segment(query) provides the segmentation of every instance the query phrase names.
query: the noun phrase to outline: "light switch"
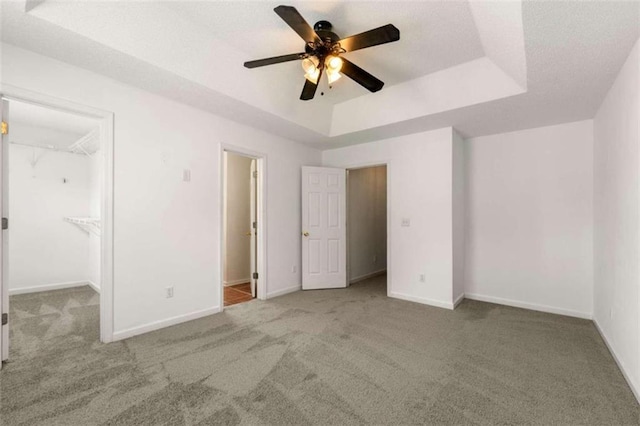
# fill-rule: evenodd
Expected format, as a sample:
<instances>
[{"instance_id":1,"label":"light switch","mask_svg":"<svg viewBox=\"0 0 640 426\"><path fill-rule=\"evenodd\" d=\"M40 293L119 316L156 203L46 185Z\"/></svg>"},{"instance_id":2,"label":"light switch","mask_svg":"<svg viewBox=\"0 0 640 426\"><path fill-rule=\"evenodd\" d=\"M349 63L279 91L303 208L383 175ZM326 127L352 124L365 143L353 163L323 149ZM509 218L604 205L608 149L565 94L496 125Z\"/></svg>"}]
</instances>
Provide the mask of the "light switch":
<instances>
[{"instance_id":1,"label":"light switch","mask_svg":"<svg viewBox=\"0 0 640 426\"><path fill-rule=\"evenodd\" d=\"M410 222L411 222L409 218L402 218L401 225L403 227L410 227Z\"/></svg>"},{"instance_id":2,"label":"light switch","mask_svg":"<svg viewBox=\"0 0 640 426\"><path fill-rule=\"evenodd\" d=\"M191 171L188 169L184 169L183 172L183 181L186 182L190 182L191 178Z\"/></svg>"}]
</instances>

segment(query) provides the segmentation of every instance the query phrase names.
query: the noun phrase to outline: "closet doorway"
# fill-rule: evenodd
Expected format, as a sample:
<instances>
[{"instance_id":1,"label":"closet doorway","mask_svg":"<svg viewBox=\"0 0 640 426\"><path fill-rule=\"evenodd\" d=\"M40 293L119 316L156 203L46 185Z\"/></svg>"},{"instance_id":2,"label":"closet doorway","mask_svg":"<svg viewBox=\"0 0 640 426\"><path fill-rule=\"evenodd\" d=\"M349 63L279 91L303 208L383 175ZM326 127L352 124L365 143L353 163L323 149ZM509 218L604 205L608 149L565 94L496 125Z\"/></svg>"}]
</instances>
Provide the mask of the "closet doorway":
<instances>
[{"instance_id":1,"label":"closet doorway","mask_svg":"<svg viewBox=\"0 0 640 426\"><path fill-rule=\"evenodd\" d=\"M347 169L347 276L349 285L367 286L381 293L387 293L387 229L388 225L387 184L387 165L378 165Z\"/></svg>"},{"instance_id":2,"label":"closet doorway","mask_svg":"<svg viewBox=\"0 0 640 426\"><path fill-rule=\"evenodd\" d=\"M257 297L260 283L258 269L258 213L259 189L258 158L226 150L223 153L223 301L225 307L250 301Z\"/></svg>"},{"instance_id":3,"label":"closet doorway","mask_svg":"<svg viewBox=\"0 0 640 426\"><path fill-rule=\"evenodd\" d=\"M111 187L112 175L106 169L112 151L111 128L113 121L109 114L84 114L68 109L5 95L2 99L2 201L1 206L3 219L0 293L2 297L2 315L7 320L2 329L2 360L36 355L39 348L53 346L61 349L110 340L110 327L104 327L101 320L106 310L101 295L104 278L111 284L109 271L104 269L112 260L103 250L112 244L104 241L103 234L106 223L109 232L112 215L103 213L110 210L112 199L104 190Z\"/></svg>"}]
</instances>

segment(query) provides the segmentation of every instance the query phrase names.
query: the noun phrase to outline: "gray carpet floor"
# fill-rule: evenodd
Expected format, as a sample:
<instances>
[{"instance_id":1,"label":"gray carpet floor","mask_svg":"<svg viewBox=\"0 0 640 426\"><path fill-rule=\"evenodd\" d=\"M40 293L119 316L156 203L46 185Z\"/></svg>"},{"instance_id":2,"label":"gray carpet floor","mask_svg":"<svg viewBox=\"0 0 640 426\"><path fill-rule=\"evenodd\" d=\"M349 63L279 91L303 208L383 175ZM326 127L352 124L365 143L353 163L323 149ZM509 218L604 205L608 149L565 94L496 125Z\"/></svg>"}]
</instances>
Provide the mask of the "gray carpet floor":
<instances>
[{"instance_id":1,"label":"gray carpet floor","mask_svg":"<svg viewBox=\"0 0 640 426\"><path fill-rule=\"evenodd\" d=\"M384 276L343 289L293 293L266 302L256 300L227 308L223 313L108 345L98 343L98 295L86 288L11 297L11 359L0 373L0 424L5 425L78 425L349 424L432 424L639 425L640 408L591 321L465 300L455 312L387 298Z\"/></svg>"}]
</instances>

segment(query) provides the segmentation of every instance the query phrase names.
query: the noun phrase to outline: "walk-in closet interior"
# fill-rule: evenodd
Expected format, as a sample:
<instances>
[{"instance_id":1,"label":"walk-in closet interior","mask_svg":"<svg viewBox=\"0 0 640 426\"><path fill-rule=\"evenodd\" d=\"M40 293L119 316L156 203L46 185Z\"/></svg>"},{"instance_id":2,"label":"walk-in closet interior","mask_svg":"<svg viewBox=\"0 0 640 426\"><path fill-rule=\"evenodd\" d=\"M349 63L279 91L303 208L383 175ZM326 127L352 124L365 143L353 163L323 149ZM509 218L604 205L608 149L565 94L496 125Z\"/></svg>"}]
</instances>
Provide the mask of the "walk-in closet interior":
<instances>
[{"instance_id":1,"label":"walk-in closet interior","mask_svg":"<svg viewBox=\"0 0 640 426\"><path fill-rule=\"evenodd\" d=\"M55 342L57 336L68 335L67 329L82 330L81 339L99 341L99 305L101 250L101 198L102 154L98 120L19 101L9 101L9 147L5 149L8 181L4 183L8 201L8 246L6 262L12 324L10 340L22 343L11 347L26 347L31 340L39 345Z\"/></svg>"}]
</instances>

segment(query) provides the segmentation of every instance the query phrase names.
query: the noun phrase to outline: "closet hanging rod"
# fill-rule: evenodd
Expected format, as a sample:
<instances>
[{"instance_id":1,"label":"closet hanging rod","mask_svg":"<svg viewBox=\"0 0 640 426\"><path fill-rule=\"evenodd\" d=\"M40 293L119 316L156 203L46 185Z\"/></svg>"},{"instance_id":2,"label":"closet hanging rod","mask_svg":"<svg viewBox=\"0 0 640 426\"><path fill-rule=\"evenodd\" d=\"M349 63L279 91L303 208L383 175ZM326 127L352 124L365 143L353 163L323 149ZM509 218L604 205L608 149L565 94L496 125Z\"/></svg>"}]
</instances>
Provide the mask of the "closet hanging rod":
<instances>
[{"instance_id":1,"label":"closet hanging rod","mask_svg":"<svg viewBox=\"0 0 640 426\"><path fill-rule=\"evenodd\" d=\"M47 146L41 145L29 144L18 142L11 141L10 144L32 148L41 149L57 152L61 152L68 153L85 156L91 156L90 154L80 151L72 151L68 149L64 149L49 145Z\"/></svg>"},{"instance_id":2,"label":"closet hanging rod","mask_svg":"<svg viewBox=\"0 0 640 426\"><path fill-rule=\"evenodd\" d=\"M67 150L55 147L56 146L48 145L40 145L30 144L18 142L10 141L10 144L15 145L28 147L33 148L45 149L54 151L63 152L71 152Z\"/></svg>"}]
</instances>

